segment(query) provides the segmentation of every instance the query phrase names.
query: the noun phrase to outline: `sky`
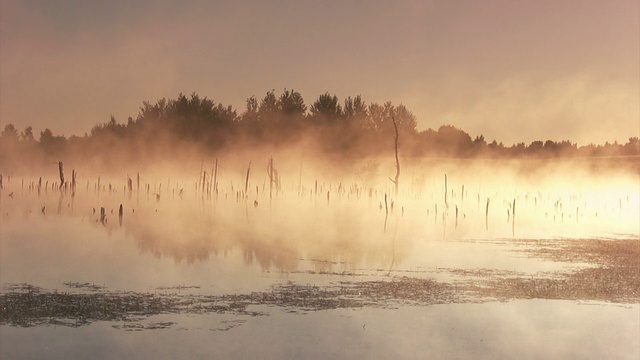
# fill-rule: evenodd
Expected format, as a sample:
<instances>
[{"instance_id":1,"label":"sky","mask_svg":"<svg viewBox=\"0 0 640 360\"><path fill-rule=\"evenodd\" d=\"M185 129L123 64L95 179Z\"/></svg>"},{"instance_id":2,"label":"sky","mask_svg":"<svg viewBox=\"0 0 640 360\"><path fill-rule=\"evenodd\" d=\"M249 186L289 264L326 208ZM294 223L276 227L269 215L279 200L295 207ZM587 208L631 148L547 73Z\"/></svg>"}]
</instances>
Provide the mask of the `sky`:
<instances>
[{"instance_id":1,"label":"sky","mask_svg":"<svg viewBox=\"0 0 640 360\"><path fill-rule=\"evenodd\" d=\"M360 94L366 102L403 104L417 116L419 131L447 124L507 145L538 140L570 140L581 145L618 141L624 143L632 136L640 136L640 3L636 0L519 0L329 1L285 0L271 1L85 0L1 0L0 5L0 127L12 122L19 130L32 125L36 136L46 128L63 135L85 135L95 124L107 122L113 114L120 123L137 116L141 103L195 92L242 112L248 97L262 98L267 91L281 92L286 88L301 92L308 106L326 91L343 99Z\"/></svg>"}]
</instances>

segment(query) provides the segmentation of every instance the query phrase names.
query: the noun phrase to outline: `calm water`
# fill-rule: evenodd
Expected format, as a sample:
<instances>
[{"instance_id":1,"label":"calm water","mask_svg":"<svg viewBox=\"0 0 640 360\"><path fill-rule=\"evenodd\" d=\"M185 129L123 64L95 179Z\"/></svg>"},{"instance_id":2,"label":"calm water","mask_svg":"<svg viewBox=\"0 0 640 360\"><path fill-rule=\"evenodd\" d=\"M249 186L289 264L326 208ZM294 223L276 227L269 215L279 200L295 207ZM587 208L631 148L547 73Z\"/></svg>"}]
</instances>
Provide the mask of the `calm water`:
<instances>
[{"instance_id":1,"label":"calm water","mask_svg":"<svg viewBox=\"0 0 640 360\"><path fill-rule=\"evenodd\" d=\"M122 179L103 180L99 192L94 178L78 186L75 196L33 186L38 180L12 178L0 195L0 283L4 294L16 292L16 284L32 284L45 293L154 294L182 299L257 294L263 298L279 286L295 285L331 289L340 284L425 279L453 285L465 276L464 271L487 271L523 277L541 277L595 265L585 262L563 262L523 253L533 239L639 239L639 199L637 179L603 182L598 180L579 188L558 186L514 188L496 186L490 181L461 183L449 177L446 202L441 178L428 180L424 189L408 191L394 200L389 189L322 183L319 190L313 182L289 184L271 199L261 180L251 183L248 199L238 199L239 178L221 186L218 195L196 193L194 182L149 181L149 190L128 192ZM249 308L254 315L237 311L195 312L168 311L127 320L91 321L76 327L54 322L27 327L5 324L0 327L0 358L232 358L514 358L640 358L640 304L586 300L506 299L445 300L418 304L409 297L401 301L380 299L358 306L321 307L256 301ZM100 221L100 208L105 207L106 221ZM121 203L124 209L121 222L117 213Z\"/></svg>"}]
</instances>

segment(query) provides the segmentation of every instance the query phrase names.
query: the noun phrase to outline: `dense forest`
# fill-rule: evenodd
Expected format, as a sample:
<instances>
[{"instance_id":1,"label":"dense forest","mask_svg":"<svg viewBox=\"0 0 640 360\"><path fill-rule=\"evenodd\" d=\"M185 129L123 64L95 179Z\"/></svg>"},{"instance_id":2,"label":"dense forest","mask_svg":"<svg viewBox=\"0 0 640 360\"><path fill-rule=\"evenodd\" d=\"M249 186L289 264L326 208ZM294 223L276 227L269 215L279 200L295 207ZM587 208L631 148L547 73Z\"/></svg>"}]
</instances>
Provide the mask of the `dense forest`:
<instances>
[{"instance_id":1,"label":"dense forest","mask_svg":"<svg viewBox=\"0 0 640 360\"><path fill-rule=\"evenodd\" d=\"M260 99L253 96L246 100L246 108L240 114L234 109L194 93L189 96L181 94L175 99L160 99L154 104L144 101L135 119L130 116L125 123L120 123L112 116L109 122L95 125L87 135L66 137L53 134L49 128L41 131L37 140L31 125L20 132L9 122L0 133L0 168L13 168L35 163L47 163L61 159L73 158L98 163L102 166L116 166L123 161L141 163L163 159L179 158L188 151L196 150L214 154L226 151L267 150L285 149L294 146L331 159L357 159L393 153L395 131L393 121L397 124L400 156L404 157L497 158L599 157L640 155L640 140L631 136L626 144L610 143L595 145L578 146L570 141L534 141L530 144L520 143L507 146L495 140L488 142L481 134L474 138L464 131L450 125L444 125L436 129L417 130L417 117L403 105L367 103L360 96L348 97L342 101L336 96L329 93L321 94L309 107L299 92L286 89L278 95L271 90Z\"/></svg>"}]
</instances>

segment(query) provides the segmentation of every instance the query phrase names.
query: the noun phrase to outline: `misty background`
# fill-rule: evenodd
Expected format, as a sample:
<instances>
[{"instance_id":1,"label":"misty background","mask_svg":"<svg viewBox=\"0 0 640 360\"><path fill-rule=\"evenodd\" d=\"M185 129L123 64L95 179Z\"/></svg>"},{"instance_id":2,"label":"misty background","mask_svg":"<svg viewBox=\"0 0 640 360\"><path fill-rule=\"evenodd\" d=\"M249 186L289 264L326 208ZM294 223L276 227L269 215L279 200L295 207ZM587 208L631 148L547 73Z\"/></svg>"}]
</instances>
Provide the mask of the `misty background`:
<instances>
[{"instance_id":1,"label":"misty background","mask_svg":"<svg viewBox=\"0 0 640 360\"><path fill-rule=\"evenodd\" d=\"M449 125L509 146L522 142L569 140L581 145L623 142L640 134L640 5L636 0L603 1L480 1L366 1L317 2L307 1L186 1L144 1L128 2L5 0L0 5L0 127L12 124L21 131L31 125L37 135L46 129L63 136L89 134L96 124L109 122L111 114L121 122L138 115L140 103L194 92L243 112L246 98L253 95L261 100L265 90L293 89L304 95L309 105L320 94L330 92L342 99L359 94L369 103L404 105L414 114L418 131Z\"/></svg>"},{"instance_id":2,"label":"misty background","mask_svg":"<svg viewBox=\"0 0 640 360\"><path fill-rule=\"evenodd\" d=\"M258 158L265 162L268 156L295 162L311 161L317 163L330 163L332 168L350 170L361 166L368 167L367 161L394 156L417 161L421 158L490 158L497 159L600 158L604 157L613 161L631 164L640 156L640 141L638 137L630 137L626 143L608 143L596 145L580 146L568 140L558 142L537 140L525 145L524 141L507 147L501 142L486 140L483 135L472 137L463 130L450 125L443 125L436 129L418 130L416 116L402 104L396 105L389 101L382 104L365 102L359 94L342 100L327 91L307 106L302 93L285 89L280 93L269 91L260 99L254 96L247 98L244 111L239 112L230 105L225 105L194 93L188 95L180 94L174 99L159 98L155 103L144 101L135 119L131 116L124 122L118 122L114 115L108 122L95 124L88 135L67 137L55 134L48 128L40 132L38 138L31 125L20 131L10 122L0 133L0 166L7 172L22 172L44 167L61 159L103 170L122 170L124 166L138 167L165 163L192 164L219 157L233 158L236 163L243 163Z\"/></svg>"}]
</instances>

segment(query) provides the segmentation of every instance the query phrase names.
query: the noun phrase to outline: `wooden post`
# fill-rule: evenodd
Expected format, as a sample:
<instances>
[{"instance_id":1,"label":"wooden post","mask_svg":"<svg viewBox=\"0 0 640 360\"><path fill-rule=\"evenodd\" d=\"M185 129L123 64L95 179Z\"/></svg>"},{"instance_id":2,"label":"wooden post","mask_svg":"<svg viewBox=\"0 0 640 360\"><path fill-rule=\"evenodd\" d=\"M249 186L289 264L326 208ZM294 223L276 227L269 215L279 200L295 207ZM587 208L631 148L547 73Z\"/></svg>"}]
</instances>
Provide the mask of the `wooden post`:
<instances>
[{"instance_id":1,"label":"wooden post","mask_svg":"<svg viewBox=\"0 0 640 360\"><path fill-rule=\"evenodd\" d=\"M455 209L455 227L457 230L458 222L458 207L456 204Z\"/></svg>"},{"instance_id":2,"label":"wooden post","mask_svg":"<svg viewBox=\"0 0 640 360\"><path fill-rule=\"evenodd\" d=\"M76 188L76 183L77 171L76 173L74 169L72 169L72 181L71 186L72 192L75 192Z\"/></svg>"},{"instance_id":3,"label":"wooden post","mask_svg":"<svg viewBox=\"0 0 640 360\"><path fill-rule=\"evenodd\" d=\"M63 162L61 161L58 162L59 170L59 174L61 182L60 185L60 187L61 189L64 184L64 177L63 166Z\"/></svg>"}]
</instances>

